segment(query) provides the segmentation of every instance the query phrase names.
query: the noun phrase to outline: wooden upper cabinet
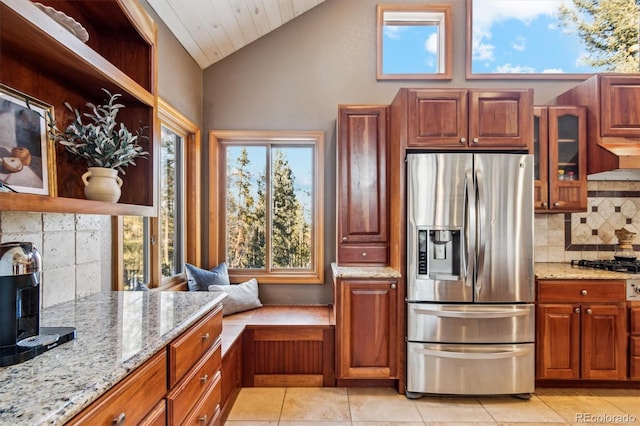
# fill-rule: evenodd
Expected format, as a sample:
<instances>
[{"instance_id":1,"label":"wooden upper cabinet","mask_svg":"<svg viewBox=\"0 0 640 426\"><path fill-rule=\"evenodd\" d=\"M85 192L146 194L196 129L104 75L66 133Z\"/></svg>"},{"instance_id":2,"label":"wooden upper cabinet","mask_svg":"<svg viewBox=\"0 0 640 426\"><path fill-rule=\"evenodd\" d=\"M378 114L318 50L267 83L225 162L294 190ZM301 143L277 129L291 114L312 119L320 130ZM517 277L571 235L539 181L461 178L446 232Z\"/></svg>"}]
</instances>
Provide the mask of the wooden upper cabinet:
<instances>
[{"instance_id":1,"label":"wooden upper cabinet","mask_svg":"<svg viewBox=\"0 0 640 426\"><path fill-rule=\"evenodd\" d=\"M123 96L117 100L126 107L119 112L117 120L123 123L134 133L141 129L148 138L141 140L141 145L151 155L136 160L136 165L127 167L123 178L122 195L118 203L108 203L85 200L82 175L86 170L86 162L72 157L60 144L56 145L49 165L51 185L49 195L0 193L0 210L7 210L156 216L156 190L153 184L159 153L155 146L159 130L156 111L157 101L157 86L156 25L136 0L105 0L98 2L66 0L40 0L43 5L52 7L77 21L88 32L89 38L85 44L28 0L0 0L0 83L31 98L51 106L59 128L64 130L76 117L64 107L65 102L84 113L87 101L100 105L106 98L103 88Z\"/></svg>"},{"instance_id":2,"label":"wooden upper cabinet","mask_svg":"<svg viewBox=\"0 0 640 426\"><path fill-rule=\"evenodd\" d=\"M586 108L581 106L540 106L534 108L534 153L535 159L534 182L534 199L536 212L559 212L586 211L587 207L586 138Z\"/></svg>"},{"instance_id":3,"label":"wooden upper cabinet","mask_svg":"<svg viewBox=\"0 0 640 426\"><path fill-rule=\"evenodd\" d=\"M389 231L388 208L388 186L387 155L388 147L387 106L340 106L338 119L337 166L338 177L337 181L338 191L337 197L338 223L338 264L388 264L388 237Z\"/></svg>"},{"instance_id":4,"label":"wooden upper cabinet","mask_svg":"<svg viewBox=\"0 0 640 426\"><path fill-rule=\"evenodd\" d=\"M587 107L587 126L589 130L587 138L588 159L587 172L591 174L618 169L640 169L640 150L638 146L640 142L640 74L596 74L558 96L555 100L556 105L583 105Z\"/></svg>"},{"instance_id":5,"label":"wooden upper cabinet","mask_svg":"<svg viewBox=\"0 0 640 426\"><path fill-rule=\"evenodd\" d=\"M451 90L429 89L408 89L407 98L407 147L420 147L458 149L501 149L532 150L533 124L533 93L532 89L520 90Z\"/></svg>"}]
</instances>

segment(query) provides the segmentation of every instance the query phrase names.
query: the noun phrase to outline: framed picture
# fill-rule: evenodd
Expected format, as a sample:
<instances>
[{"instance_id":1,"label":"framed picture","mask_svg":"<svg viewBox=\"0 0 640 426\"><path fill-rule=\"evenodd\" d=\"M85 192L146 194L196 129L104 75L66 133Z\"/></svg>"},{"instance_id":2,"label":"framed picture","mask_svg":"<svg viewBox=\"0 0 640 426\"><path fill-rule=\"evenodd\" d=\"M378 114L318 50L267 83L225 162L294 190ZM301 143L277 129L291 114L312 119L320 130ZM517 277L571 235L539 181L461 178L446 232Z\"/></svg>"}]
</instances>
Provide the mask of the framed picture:
<instances>
[{"instance_id":1,"label":"framed picture","mask_svg":"<svg viewBox=\"0 0 640 426\"><path fill-rule=\"evenodd\" d=\"M3 191L9 190L14 192L47 195L55 196L55 147L48 137L47 126L47 120L53 116L53 107L6 86L0 83L0 181L4 185Z\"/></svg>"}]
</instances>

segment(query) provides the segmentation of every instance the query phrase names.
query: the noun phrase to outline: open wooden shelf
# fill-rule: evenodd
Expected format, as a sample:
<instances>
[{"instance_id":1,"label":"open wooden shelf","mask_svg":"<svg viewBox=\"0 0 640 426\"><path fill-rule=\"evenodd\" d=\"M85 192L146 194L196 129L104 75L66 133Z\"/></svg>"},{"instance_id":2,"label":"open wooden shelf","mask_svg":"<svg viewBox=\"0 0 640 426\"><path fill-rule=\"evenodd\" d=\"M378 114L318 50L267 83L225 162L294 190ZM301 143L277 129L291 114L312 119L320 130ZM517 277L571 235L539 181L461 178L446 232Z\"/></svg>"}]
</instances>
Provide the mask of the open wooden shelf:
<instances>
[{"instance_id":1,"label":"open wooden shelf","mask_svg":"<svg viewBox=\"0 0 640 426\"><path fill-rule=\"evenodd\" d=\"M72 0L37 0L74 19L87 30L90 39L84 43L28 0L0 0L0 83L53 107L55 117L59 128L64 129L75 117L64 106L65 102L84 113L86 102L100 103L107 97L101 88L123 95L117 100L125 106L116 118L134 132L143 127L148 140L140 142L149 157L136 159L136 166L126 167L120 203L108 203L85 200L81 176L86 170L85 162L72 158L59 144L55 148L55 186L58 191L51 196L0 192L0 209L5 210L153 216L157 214L155 180L159 154L158 145L159 126L157 120L157 63L155 46L157 34L156 25L136 0L103 0L99 2Z\"/></svg>"}]
</instances>

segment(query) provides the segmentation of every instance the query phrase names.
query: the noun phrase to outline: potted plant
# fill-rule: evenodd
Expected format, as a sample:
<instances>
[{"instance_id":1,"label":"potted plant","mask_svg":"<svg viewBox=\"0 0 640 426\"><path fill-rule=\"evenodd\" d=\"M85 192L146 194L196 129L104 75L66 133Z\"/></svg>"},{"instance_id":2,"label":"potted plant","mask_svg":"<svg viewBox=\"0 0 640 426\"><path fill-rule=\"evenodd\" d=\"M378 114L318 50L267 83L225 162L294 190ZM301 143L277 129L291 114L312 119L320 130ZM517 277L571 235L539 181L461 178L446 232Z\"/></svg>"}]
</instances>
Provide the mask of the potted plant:
<instances>
[{"instance_id":1,"label":"potted plant","mask_svg":"<svg viewBox=\"0 0 640 426\"><path fill-rule=\"evenodd\" d=\"M118 176L118 172L125 174L124 168L130 165L135 165L136 157L144 157L148 154L139 143L140 138L148 138L142 135L143 128L134 135L123 124L116 121L117 114L125 105L116 102L121 95L117 93L113 94L103 88L108 97L103 105L95 105L90 102L85 105L91 110L81 114L79 110L72 108L66 101L64 105L75 115L75 120L62 132L57 126L55 120L48 120L49 132L51 138L65 147L66 150L75 156L86 160L89 167L87 172L83 174L82 178L85 185L85 196L89 199L102 201L117 202L121 193L122 179Z\"/></svg>"}]
</instances>

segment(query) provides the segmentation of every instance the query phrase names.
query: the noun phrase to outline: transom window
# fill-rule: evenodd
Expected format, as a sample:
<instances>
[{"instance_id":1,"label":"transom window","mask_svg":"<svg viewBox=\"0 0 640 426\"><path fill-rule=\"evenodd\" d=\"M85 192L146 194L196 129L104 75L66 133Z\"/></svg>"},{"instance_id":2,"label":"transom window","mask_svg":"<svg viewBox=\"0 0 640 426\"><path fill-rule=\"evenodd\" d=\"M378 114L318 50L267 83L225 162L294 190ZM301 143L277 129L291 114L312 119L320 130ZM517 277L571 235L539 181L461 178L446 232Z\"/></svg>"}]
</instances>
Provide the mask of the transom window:
<instances>
[{"instance_id":1,"label":"transom window","mask_svg":"<svg viewBox=\"0 0 640 426\"><path fill-rule=\"evenodd\" d=\"M212 147L217 154L218 166L209 169L219 171L212 176L217 182L211 186L219 189L213 210L217 211L217 241L210 249L215 258L211 260L212 265L223 261L227 263L232 280L238 282L255 277L262 283L323 283L322 208L321 181L323 136L321 132L215 132L211 134Z\"/></svg>"}]
</instances>

